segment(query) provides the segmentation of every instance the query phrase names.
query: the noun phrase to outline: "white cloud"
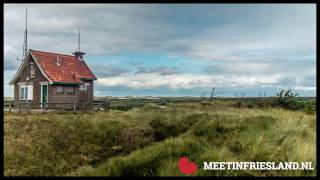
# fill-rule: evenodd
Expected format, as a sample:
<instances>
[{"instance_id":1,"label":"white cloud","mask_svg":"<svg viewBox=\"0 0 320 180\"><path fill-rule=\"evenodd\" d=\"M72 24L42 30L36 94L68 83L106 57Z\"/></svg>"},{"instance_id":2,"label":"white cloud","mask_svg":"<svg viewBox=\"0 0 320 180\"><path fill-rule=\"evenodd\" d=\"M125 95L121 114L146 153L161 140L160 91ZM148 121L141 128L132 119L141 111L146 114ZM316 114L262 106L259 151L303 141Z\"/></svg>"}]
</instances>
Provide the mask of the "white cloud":
<instances>
[{"instance_id":1,"label":"white cloud","mask_svg":"<svg viewBox=\"0 0 320 180\"><path fill-rule=\"evenodd\" d=\"M310 91L315 91L316 90L316 86L297 86L292 88L295 90Z\"/></svg>"},{"instance_id":2,"label":"white cloud","mask_svg":"<svg viewBox=\"0 0 320 180\"><path fill-rule=\"evenodd\" d=\"M15 69L20 62L14 60L22 54L25 8L29 8L29 48L71 54L77 45L77 30L81 27L81 47L87 54L100 56L111 54L115 56L129 52L147 53L152 52L163 54L173 60L181 58L194 59L194 64L208 64L208 72L196 72L192 71L181 74L176 74L181 69L166 69L165 74L153 73L157 69L147 69L138 74L123 72L119 69L114 71L100 65L106 63L96 64L101 75L97 83L106 86L123 86L138 89L166 87L172 89L187 89L198 88L202 86L230 86L234 87L243 86L254 86L287 85L299 87L314 86L316 73L315 58L316 36L316 8L312 5L220 5L207 5L203 6L193 5L152 5L140 4L136 5L128 4L59 4L4 4L4 59L5 69ZM133 67L116 67L117 63L107 62L115 68L133 69ZM302 59L293 62L291 58L298 56ZM218 62L223 64L209 64ZM311 57L305 60L304 56ZM296 81L297 76L302 78ZM184 70L183 63L180 68ZM156 61L154 66L158 66Z\"/></svg>"},{"instance_id":3,"label":"white cloud","mask_svg":"<svg viewBox=\"0 0 320 180\"><path fill-rule=\"evenodd\" d=\"M179 55L189 56L204 59L237 60L241 58L229 54L236 51L270 50L313 51L315 50L315 9L305 6L284 6L284 11L272 9L267 15L254 10L248 14L242 12L243 19L238 20L223 19L224 15L230 15L227 8L220 10L221 16L213 15L202 18L202 22L227 21L218 26L192 26L194 22L190 22L186 28L180 25L179 21L172 21L165 18L164 12L180 17L184 14L170 12L170 6L152 5L111 5L107 4L99 5L69 5L42 5L5 5L4 20L4 28L6 40L5 44L14 47L20 51L23 38L24 22L24 8L29 8L29 28L30 44L35 48L52 50L69 53L73 51L76 45L77 29L82 28L82 47L91 54L102 54L129 51L157 51ZM197 14L206 13L194 6L192 13ZM187 6L174 6L179 10L183 10ZM261 11L267 12L269 8L261 6ZM196 32L189 35L181 35L192 30Z\"/></svg>"},{"instance_id":4,"label":"white cloud","mask_svg":"<svg viewBox=\"0 0 320 180\"><path fill-rule=\"evenodd\" d=\"M178 89L183 89L204 88L208 87L239 86L239 87L246 86L258 86L278 83L281 79L282 75L256 76L223 76L225 75L214 76L194 74L189 73L183 74L178 74L162 75L155 73L149 73L131 74L127 73L116 77L102 78L98 79L97 84L104 86L110 87L119 86L125 86L129 88L138 89L168 88L173 90Z\"/></svg>"}]
</instances>

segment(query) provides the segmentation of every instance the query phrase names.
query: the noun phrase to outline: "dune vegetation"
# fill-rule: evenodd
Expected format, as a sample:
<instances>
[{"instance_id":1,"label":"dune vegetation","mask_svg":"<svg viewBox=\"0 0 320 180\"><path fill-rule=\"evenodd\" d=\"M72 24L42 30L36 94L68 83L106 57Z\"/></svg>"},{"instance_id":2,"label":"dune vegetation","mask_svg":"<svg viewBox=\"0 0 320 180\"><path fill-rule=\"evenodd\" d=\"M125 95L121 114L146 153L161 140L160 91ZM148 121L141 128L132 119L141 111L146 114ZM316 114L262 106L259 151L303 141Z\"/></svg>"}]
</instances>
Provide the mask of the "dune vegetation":
<instances>
[{"instance_id":1,"label":"dune vegetation","mask_svg":"<svg viewBox=\"0 0 320 180\"><path fill-rule=\"evenodd\" d=\"M101 111L83 113L79 112L15 113L4 112L4 176L121 176L125 175L142 176L185 176L179 170L177 166L180 157L186 156L198 165L198 171L191 176L316 176L316 171L297 170L267 171L249 170L231 171L203 170L202 166L204 161L261 161L284 162L288 161L301 162L312 162L314 167L316 163L316 116L314 112L296 111L274 107L239 106L238 102L232 101L214 100L210 102L169 103L164 106L150 104L137 108L133 108L127 111L111 110L107 112Z\"/></svg>"}]
</instances>

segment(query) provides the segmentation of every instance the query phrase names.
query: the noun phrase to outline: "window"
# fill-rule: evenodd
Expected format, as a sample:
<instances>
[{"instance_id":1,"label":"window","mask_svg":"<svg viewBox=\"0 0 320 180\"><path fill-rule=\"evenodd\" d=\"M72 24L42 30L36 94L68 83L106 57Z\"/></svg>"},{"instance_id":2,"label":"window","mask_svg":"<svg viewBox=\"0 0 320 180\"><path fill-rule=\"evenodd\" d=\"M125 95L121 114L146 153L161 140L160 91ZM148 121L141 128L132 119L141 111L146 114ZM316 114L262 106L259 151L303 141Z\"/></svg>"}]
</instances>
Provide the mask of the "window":
<instances>
[{"instance_id":1,"label":"window","mask_svg":"<svg viewBox=\"0 0 320 180\"><path fill-rule=\"evenodd\" d=\"M27 85L21 85L19 89L19 94L20 100L32 100L33 96L33 86L31 85L25 86Z\"/></svg>"},{"instance_id":2,"label":"window","mask_svg":"<svg viewBox=\"0 0 320 180\"><path fill-rule=\"evenodd\" d=\"M80 90L83 91L87 91L87 86L85 85L80 85Z\"/></svg>"},{"instance_id":3,"label":"window","mask_svg":"<svg viewBox=\"0 0 320 180\"><path fill-rule=\"evenodd\" d=\"M68 87L68 94L74 94L75 92L75 87L73 85L72 87Z\"/></svg>"},{"instance_id":4,"label":"window","mask_svg":"<svg viewBox=\"0 0 320 180\"><path fill-rule=\"evenodd\" d=\"M35 64L34 63L30 63L30 77L35 77Z\"/></svg>"},{"instance_id":5,"label":"window","mask_svg":"<svg viewBox=\"0 0 320 180\"><path fill-rule=\"evenodd\" d=\"M28 98L25 97L27 97L27 93L26 95L27 91L27 87L20 87L20 100L24 100Z\"/></svg>"},{"instance_id":6,"label":"window","mask_svg":"<svg viewBox=\"0 0 320 180\"><path fill-rule=\"evenodd\" d=\"M64 89L63 86L56 86L56 94L63 94L64 93Z\"/></svg>"}]
</instances>

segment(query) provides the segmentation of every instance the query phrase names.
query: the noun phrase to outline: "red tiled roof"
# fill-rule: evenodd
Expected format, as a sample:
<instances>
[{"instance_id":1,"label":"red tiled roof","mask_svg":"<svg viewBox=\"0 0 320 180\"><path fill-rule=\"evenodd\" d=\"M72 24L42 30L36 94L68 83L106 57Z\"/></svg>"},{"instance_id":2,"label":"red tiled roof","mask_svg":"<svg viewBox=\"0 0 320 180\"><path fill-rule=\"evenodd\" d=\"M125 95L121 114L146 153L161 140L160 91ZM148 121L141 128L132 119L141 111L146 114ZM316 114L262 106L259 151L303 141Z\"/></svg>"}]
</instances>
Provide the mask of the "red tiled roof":
<instances>
[{"instance_id":1,"label":"red tiled roof","mask_svg":"<svg viewBox=\"0 0 320 180\"><path fill-rule=\"evenodd\" d=\"M85 62L77 59L75 56L71 55L60 54L47 52L38 51L34 50L30 50L32 54L35 58L39 65L42 70L50 80L54 82L69 83L80 83L82 78L83 79L92 79L96 80L95 76L91 71ZM57 65L57 55L59 60L60 61L58 61L60 65Z\"/></svg>"}]
</instances>

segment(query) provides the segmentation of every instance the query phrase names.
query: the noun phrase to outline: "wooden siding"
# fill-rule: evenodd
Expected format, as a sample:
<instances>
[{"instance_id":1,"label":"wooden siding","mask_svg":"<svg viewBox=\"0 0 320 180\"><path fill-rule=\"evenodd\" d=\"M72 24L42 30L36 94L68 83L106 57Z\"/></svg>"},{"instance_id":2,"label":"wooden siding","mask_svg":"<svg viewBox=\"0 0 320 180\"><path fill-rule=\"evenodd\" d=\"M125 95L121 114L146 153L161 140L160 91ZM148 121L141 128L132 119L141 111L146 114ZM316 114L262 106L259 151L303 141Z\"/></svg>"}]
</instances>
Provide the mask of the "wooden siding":
<instances>
[{"instance_id":1,"label":"wooden siding","mask_svg":"<svg viewBox=\"0 0 320 180\"><path fill-rule=\"evenodd\" d=\"M51 103L76 103L80 101L83 102L87 102L89 103L93 101L93 80L88 80L84 82L90 84L87 89L87 91L79 91L79 86L77 85L61 85L49 84L48 87L48 102ZM28 100L29 102L40 103L41 103L41 82L48 82L48 80L44 77L39 68L35 63L35 74L34 78L30 78L28 81L33 83L33 100ZM15 104L19 103L19 87L18 83L25 83L27 77L31 77L29 75L30 65L29 63L34 61L31 57L28 61L28 65L24 68L20 76L14 84L14 102ZM56 86L63 86L64 88L64 93L62 94L56 93ZM71 88L75 88L75 93L73 94L69 94L68 91Z\"/></svg>"}]
</instances>

